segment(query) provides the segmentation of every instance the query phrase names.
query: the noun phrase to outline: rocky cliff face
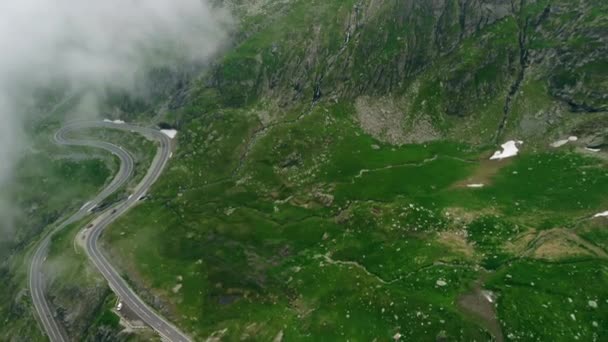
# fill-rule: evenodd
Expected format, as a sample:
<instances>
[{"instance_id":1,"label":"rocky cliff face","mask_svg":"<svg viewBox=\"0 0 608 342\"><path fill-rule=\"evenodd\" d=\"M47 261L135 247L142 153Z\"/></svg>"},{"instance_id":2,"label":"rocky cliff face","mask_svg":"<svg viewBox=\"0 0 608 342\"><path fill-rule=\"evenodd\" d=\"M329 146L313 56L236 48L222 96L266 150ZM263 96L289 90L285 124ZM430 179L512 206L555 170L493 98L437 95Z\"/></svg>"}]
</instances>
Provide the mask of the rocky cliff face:
<instances>
[{"instance_id":1,"label":"rocky cliff face","mask_svg":"<svg viewBox=\"0 0 608 342\"><path fill-rule=\"evenodd\" d=\"M599 1L584 1L579 3L573 3L566 2L554 4L548 7L546 16L547 20L539 27L536 33L539 41L548 45L544 55L547 62L550 91L553 96L568 103L575 112L599 112L608 110L608 84L607 80L608 72L608 32L607 5Z\"/></svg>"},{"instance_id":2,"label":"rocky cliff face","mask_svg":"<svg viewBox=\"0 0 608 342\"><path fill-rule=\"evenodd\" d=\"M453 51L465 39L473 34L513 13L517 6L503 1L374 1L334 1L305 4L293 1L291 11L271 23L253 36L253 41L246 41L221 67L216 74L215 85L228 92L236 83L240 86L249 87L249 91L275 95L279 93L287 100L300 99L305 94L309 97L316 98L322 95L354 96L364 93L382 93L400 89L412 77L420 73L436 59ZM245 73L231 74L232 69L249 68Z\"/></svg>"},{"instance_id":3,"label":"rocky cliff face","mask_svg":"<svg viewBox=\"0 0 608 342\"><path fill-rule=\"evenodd\" d=\"M421 121L430 122L437 131L462 137L472 132L482 132L483 142L497 139L508 132L522 130L516 125L527 115L551 116L547 121L554 122L568 112L602 112L607 110L606 59L606 5L596 0L586 0L574 3L566 0L496 0L402 1L361 0L357 1L257 1L247 12L245 3L238 5L244 17L247 38L217 66L205 89L216 95L224 106L244 106L265 98L281 107L336 97L355 99L366 94L374 98L385 96L396 98L405 131L416 128ZM529 131L535 134L548 128L543 124ZM542 97L546 103L538 105L536 98Z\"/></svg>"}]
</instances>

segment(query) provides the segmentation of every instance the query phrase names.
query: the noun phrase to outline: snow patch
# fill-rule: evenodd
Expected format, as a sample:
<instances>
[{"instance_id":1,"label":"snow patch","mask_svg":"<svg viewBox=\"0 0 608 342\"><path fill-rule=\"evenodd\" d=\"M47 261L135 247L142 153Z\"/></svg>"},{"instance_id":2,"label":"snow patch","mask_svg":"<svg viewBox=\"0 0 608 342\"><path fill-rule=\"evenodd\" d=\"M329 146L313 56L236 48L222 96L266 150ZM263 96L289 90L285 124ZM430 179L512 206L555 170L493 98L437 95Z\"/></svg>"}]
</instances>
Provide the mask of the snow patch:
<instances>
[{"instance_id":1,"label":"snow patch","mask_svg":"<svg viewBox=\"0 0 608 342\"><path fill-rule=\"evenodd\" d=\"M102 121L108 123L121 124L125 124L125 121L121 120L113 120L105 119Z\"/></svg>"},{"instance_id":2,"label":"snow patch","mask_svg":"<svg viewBox=\"0 0 608 342\"><path fill-rule=\"evenodd\" d=\"M170 138L173 139L177 134L177 130L171 129L162 129L161 132L166 135Z\"/></svg>"},{"instance_id":3,"label":"snow patch","mask_svg":"<svg viewBox=\"0 0 608 342\"><path fill-rule=\"evenodd\" d=\"M601 151L601 149L597 149L593 148L585 147L585 150L596 153Z\"/></svg>"},{"instance_id":4,"label":"snow patch","mask_svg":"<svg viewBox=\"0 0 608 342\"><path fill-rule=\"evenodd\" d=\"M492 291L484 290L480 292L486 300L490 303L494 303L494 293Z\"/></svg>"},{"instance_id":5,"label":"snow patch","mask_svg":"<svg viewBox=\"0 0 608 342\"><path fill-rule=\"evenodd\" d=\"M603 217L608 217L608 211L604 211L606 212L602 212L595 215L594 218Z\"/></svg>"},{"instance_id":6,"label":"snow patch","mask_svg":"<svg viewBox=\"0 0 608 342\"><path fill-rule=\"evenodd\" d=\"M501 145L501 146L503 150L501 151L496 151L492 157L491 156L490 160L500 160L516 156L519 152L518 145L524 144L523 143L523 141L519 141L511 140Z\"/></svg>"},{"instance_id":7,"label":"snow patch","mask_svg":"<svg viewBox=\"0 0 608 342\"><path fill-rule=\"evenodd\" d=\"M556 141L551 144L551 147L557 148L567 144L570 142L574 142L578 141L578 137L574 136L571 136L566 139Z\"/></svg>"},{"instance_id":8,"label":"snow patch","mask_svg":"<svg viewBox=\"0 0 608 342\"><path fill-rule=\"evenodd\" d=\"M478 184L468 184L467 187L470 188L482 188L486 185L480 183Z\"/></svg>"}]
</instances>

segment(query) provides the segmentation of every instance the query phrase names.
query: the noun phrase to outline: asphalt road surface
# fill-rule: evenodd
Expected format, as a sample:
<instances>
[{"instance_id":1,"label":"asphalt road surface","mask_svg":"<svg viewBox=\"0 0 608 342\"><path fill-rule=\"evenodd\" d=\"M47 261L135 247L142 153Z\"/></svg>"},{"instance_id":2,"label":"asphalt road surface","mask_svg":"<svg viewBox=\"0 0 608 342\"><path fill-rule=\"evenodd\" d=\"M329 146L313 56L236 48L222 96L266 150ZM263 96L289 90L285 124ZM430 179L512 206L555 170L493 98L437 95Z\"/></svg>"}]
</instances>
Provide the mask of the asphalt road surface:
<instances>
[{"instance_id":1,"label":"asphalt road surface","mask_svg":"<svg viewBox=\"0 0 608 342\"><path fill-rule=\"evenodd\" d=\"M164 339L169 341L182 342L190 341L190 338L152 309L134 292L106 258L98 246L98 240L105 228L139 202L140 197L144 196L151 186L159 177L171 156L171 140L168 136L157 130L123 123L91 121L79 121L66 125L55 134L55 142L62 145L85 146L104 149L116 155L121 160L121 166L117 174L110 184L92 200L82 207L79 211L56 227L41 241L32 258L29 273L29 285L34 305L44 329L51 341L68 341L67 333L57 321L44 295L45 283L42 265L46 259L52 235L67 226L84 218L107 197L123 185L133 174L134 163L131 155L120 147L106 142L83 140L74 140L66 138L66 134L72 131L93 128L107 128L123 130L140 134L159 143L158 150L146 175L136 187L132 195L126 200L102 212L93 222L93 226L86 235L85 250L90 260L102 274L121 301L125 304Z\"/></svg>"}]
</instances>

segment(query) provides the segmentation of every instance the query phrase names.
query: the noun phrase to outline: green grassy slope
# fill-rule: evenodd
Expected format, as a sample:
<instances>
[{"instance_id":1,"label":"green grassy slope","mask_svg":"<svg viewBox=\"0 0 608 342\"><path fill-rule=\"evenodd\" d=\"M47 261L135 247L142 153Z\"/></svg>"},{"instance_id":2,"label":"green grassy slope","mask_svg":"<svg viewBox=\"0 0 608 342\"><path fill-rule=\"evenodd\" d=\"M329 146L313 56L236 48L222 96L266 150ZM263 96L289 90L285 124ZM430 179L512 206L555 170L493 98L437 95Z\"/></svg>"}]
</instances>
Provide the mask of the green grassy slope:
<instances>
[{"instance_id":1,"label":"green grassy slope","mask_svg":"<svg viewBox=\"0 0 608 342\"><path fill-rule=\"evenodd\" d=\"M524 273L547 272L547 277L559 277L570 262L600 263L587 276L597 277L597 283L582 283L574 278L560 278L565 292L583 293L590 298L606 298L601 285L608 281L602 265L606 253L595 240L580 242L568 234L579 231L578 219L605 209L608 178L604 162L567 151L523 154L488 178L484 189L469 189L456 186L483 168L488 153L473 147L446 142L396 147L380 143L361 132L352 117L352 106L319 106L298 122L278 126L256 141L249 154L241 142L229 139L238 132L249 135L247 125L222 126L217 122L242 122L239 113L231 110L201 126L194 125L180 133L180 141L190 141L203 130L224 127L224 134L197 144L182 145L169 170L154 190L155 197L141 206L110 230L106 244L133 283L154 288L145 295L157 302L159 308L199 338L225 330L225 338L271 339L283 332L286 339L295 340L311 336L321 340L390 338L397 333L416 340L434 340L438 335L459 340L486 339L487 329L456 303L480 279L500 297L495 319L501 322L504 334L522 334L529 319L544 315L545 331L534 330L534 336L562 338L604 336L606 332L591 325L595 321L601 328L606 309L590 310L581 298L576 306L547 311L542 307L512 316L509 305L524 306L526 297L542 293L555 297L550 287L514 294L500 278L514 266ZM540 240L546 230L565 228L545 243L559 243L555 251L541 252L542 242L523 245L529 235ZM232 155L248 155L241 167L237 157L227 167L221 160ZM567 321L571 310L588 311L588 315ZM571 255L564 250L574 242L577 254ZM548 315L563 315L567 319L552 322ZM592 327L582 333L575 327L583 323ZM193 159L204 161L193 168Z\"/></svg>"},{"instance_id":2,"label":"green grassy slope","mask_svg":"<svg viewBox=\"0 0 608 342\"><path fill-rule=\"evenodd\" d=\"M605 151L594 155L582 148L591 141L601 147L607 143L605 61L606 6L603 1L530 0L518 1L283 1L259 0L248 4L238 0L240 21L235 44L202 79L189 85L187 102L164 118L179 129L177 150L167 170L151 192L151 196L104 234L105 246L129 280L149 302L199 340L214 336L230 340L386 340L400 336L402 340L547 340L602 340L608 337L608 284L606 220L589 217L608 208L608 176ZM488 162L496 144L512 138L525 139L522 154L507 162ZM555 150L547 147L552 141L576 134L581 141ZM484 188L467 188L472 183L484 183ZM105 306L95 319L104 320ZM57 243L69 245L70 235ZM126 103L136 112L139 104Z\"/></svg>"},{"instance_id":3,"label":"green grassy slope","mask_svg":"<svg viewBox=\"0 0 608 342\"><path fill-rule=\"evenodd\" d=\"M489 338L517 340L601 340L607 338L607 282L605 220L589 218L607 207L608 177L604 153L582 155L582 146L605 130L606 92L603 34L607 25L603 2L590 0L574 3L568 1L458 2L296 1L258 1L249 7L237 1L242 18L236 46L193 88L187 106L170 114L180 126L178 151L150 199L120 221L105 236L106 246L131 282L165 314L198 339L302 340L385 340L399 336L404 340L485 340ZM526 139L521 156L505 162L487 162L497 142L517 137ZM567 134L580 135L579 144L549 150L549 143ZM484 188L467 188L471 183L485 183Z\"/></svg>"}]
</instances>

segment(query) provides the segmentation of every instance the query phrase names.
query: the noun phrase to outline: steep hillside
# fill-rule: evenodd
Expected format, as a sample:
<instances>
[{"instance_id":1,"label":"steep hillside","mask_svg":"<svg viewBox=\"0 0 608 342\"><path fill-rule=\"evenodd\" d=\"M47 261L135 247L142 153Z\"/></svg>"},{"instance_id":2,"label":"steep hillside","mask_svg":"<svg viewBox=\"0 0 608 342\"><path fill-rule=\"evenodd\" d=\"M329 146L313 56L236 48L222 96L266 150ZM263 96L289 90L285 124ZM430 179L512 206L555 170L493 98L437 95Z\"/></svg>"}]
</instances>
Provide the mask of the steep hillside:
<instances>
[{"instance_id":1,"label":"steep hillside","mask_svg":"<svg viewBox=\"0 0 608 342\"><path fill-rule=\"evenodd\" d=\"M593 216L608 206L607 142L608 68L606 57L608 5L600 0L442 1L332 1L232 1L228 2L241 18L234 45L208 72L172 97L177 106L162 119L179 128L178 148L167 172L145 202L111 229L105 238L108 250L129 279L149 301L198 340L212 339L239 340L489 340L602 340L608 336L606 307L608 274L606 219ZM519 156L501 161L488 160L499 144L510 139L522 139Z\"/></svg>"},{"instance_id":2,"label":"steep hillside","mask_svg":"<svg viewBox=\"0 0 608 342\"><path fill-rule=\"evenodd\" d=\"M606 111L606 6L605 2L589 0L581 2L540 0L498 1L411 1L269 1L237 6L245 16L239 45L217 67L199 96L206 103L219 104L223 107L239 107L262 102L276 106L277 110L299 103L331 99L361 99L363 108L388 102L394 110L389 119L401 127L399 136L388 139L400 143L447 135L484 142L492 142L508 132L532 136L543 134L571 112L582 113ZM421 136L417 131L421 128L429 132L429 137Z\"/></svg>"},{"instance_id":3,"label":"steep hillside","mask_svg":"<svg viewBox=\"0 0 608 342\"><path fill-rule=\"evenodd\" d=\"M164 175L139 205L104 234L105 247L118 269L147 301L196 340L413 340L417 341L460 340L606 340L608 336L608 220L595 214L608 210L608 2L600 0L216 0L231 8L237 18L232 44L211 66L178 65L142 76L141 99L111 90L101 105L109 116L177 127L177 148ZM113 298L73 244L79 226L73 226L55 239L49 265L62 264L49 286L53 305L74 339L150 338L149 330L139 337L117 333L122 327L112 312ZM19 274L5 297L16 296L14 303L0 307L0 316L13 327L5 336L15 341L33 320L17 284L24 283L16 265L0 264L0 276ZM76 178L98 171L98 186L108 176L100 163L77 165L59 160L58 170L68 167ZM488 160L500 144L512 139L520 154L505 160ZM44 221L58 218L55 206L47 206ZM83 196L92 185L73 183ZM74 302L73 292L86 299Z\"/></svg>"}]
</instances>

